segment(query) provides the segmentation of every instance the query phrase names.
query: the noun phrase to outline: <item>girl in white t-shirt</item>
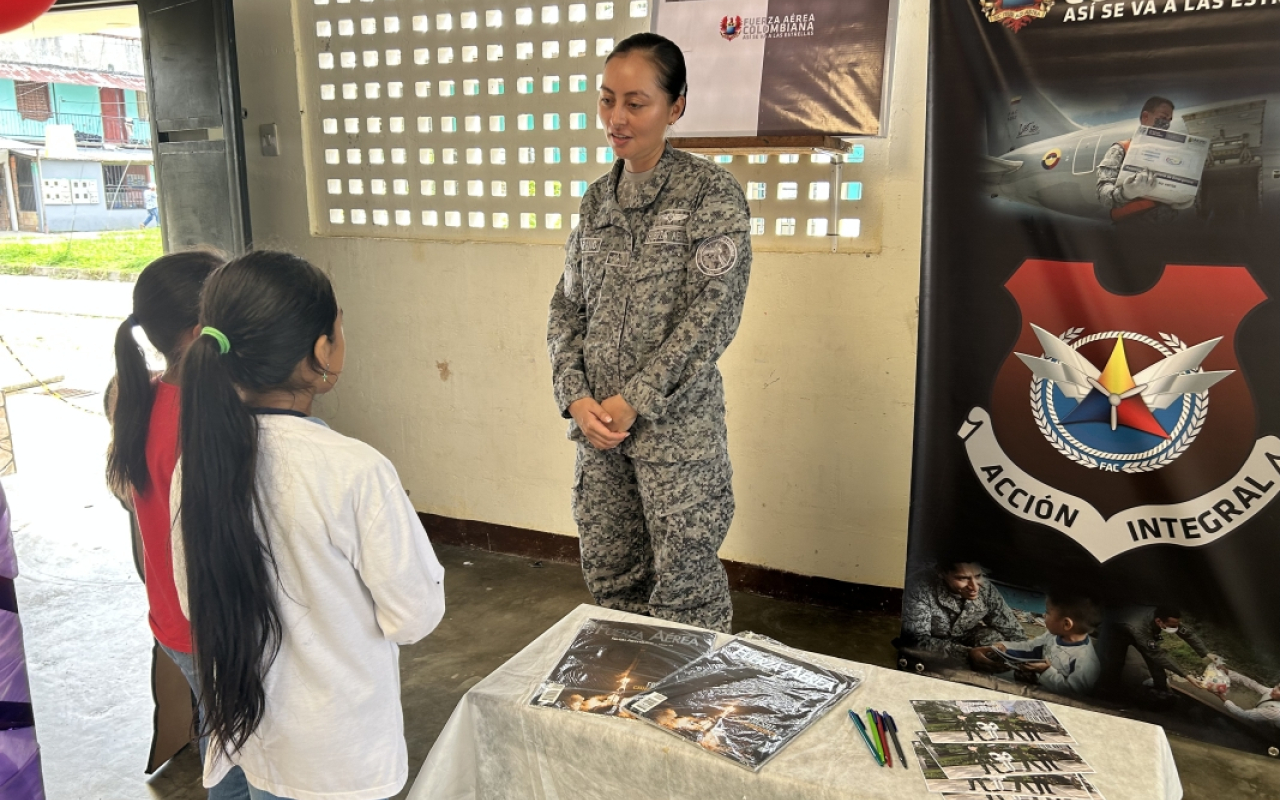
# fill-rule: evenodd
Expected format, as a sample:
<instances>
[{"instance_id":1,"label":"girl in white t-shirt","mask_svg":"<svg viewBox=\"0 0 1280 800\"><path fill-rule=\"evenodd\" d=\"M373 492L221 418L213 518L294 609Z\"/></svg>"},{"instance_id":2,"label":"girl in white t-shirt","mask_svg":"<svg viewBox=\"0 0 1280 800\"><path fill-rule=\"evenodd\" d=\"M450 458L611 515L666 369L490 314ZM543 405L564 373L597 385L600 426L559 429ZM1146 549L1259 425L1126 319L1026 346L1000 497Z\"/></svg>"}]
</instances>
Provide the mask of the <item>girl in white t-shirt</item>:
<instances>
[{"instance_id":1,"label":"girl in white t-shirt","mask_svg":"<svg viewBox=\"0 0 1280 800\"><path fill-rule=\"evenodd\" d=\"M202 333L188 349L182 369L181 458L172 486L174 568L179 599L191 625L209 746L204 768L204 786L214 786L234 765L243 768L254 798L376 800L397 794L408 777L399 684L398 645L416 642L432 631L444 615L443 570L389 460L367 445L333 431L310 415L313 397L332 389L344 367L342 315L327 277L305 260L285 253L254 252L231 262L208 278L199 311Z\"/></svg>"}]
</instances>

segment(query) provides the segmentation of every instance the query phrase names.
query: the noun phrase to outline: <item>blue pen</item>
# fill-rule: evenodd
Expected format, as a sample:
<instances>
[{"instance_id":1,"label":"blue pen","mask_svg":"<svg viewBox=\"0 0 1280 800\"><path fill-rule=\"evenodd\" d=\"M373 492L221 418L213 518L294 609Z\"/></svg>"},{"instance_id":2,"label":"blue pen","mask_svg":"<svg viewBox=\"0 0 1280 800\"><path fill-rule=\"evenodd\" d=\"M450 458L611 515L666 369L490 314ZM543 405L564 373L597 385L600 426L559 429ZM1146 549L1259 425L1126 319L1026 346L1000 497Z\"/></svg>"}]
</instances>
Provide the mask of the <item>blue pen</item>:
<instances>
[{"instance_id":1,"label":"blue pen","mask_svg":"<svg viewBox=\"0 0 1280 800\"><path fill-rule=\"evenodd\" d=\"M880 759L879 755L871 741L865 726L861 719L853 710L849 710L848 714L856 726L864 742L879 766L885 765Z\"/></svg>"},{"instance_id":2,"label":"blue pen","mask_svg":"<svg viewBox=\"0 0 1280 800\"><path fill-rule=\"evenodd\" d=\"M898 731L895 720L886 711L883 715L887 728L892 737L894 745L898 753L903 768L909 768L906 761L905 755L901 746L898 735Z\"/></svg>"}]
</instances>

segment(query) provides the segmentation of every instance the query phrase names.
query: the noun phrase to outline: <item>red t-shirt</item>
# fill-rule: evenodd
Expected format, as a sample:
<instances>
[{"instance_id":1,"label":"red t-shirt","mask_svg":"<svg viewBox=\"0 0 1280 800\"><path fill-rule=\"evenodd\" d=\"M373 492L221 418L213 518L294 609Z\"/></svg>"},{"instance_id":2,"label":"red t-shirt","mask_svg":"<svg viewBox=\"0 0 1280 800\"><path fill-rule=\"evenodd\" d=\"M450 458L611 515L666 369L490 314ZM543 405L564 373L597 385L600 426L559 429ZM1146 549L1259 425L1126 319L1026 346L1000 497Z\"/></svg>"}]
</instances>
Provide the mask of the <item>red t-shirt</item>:
<instances>
[{"instance_id":1,"label":"red t-shirt","mask_svg":"<svg viewBox=\"0 0 1280 800\"><path fill-rule=\"evenodd\" d=\"M178 456L178 431L180 404L180 388L158 380L154 382L155 396L151 413L146 448L146 455L150 484L144 493L134 492L134 502L143 545L146 587L150 610L149 621L155 638L166 647L185 653L192 652L190 624L181 611L174 579L171 544L170 487Z\"/></svg>"}]
</instances>

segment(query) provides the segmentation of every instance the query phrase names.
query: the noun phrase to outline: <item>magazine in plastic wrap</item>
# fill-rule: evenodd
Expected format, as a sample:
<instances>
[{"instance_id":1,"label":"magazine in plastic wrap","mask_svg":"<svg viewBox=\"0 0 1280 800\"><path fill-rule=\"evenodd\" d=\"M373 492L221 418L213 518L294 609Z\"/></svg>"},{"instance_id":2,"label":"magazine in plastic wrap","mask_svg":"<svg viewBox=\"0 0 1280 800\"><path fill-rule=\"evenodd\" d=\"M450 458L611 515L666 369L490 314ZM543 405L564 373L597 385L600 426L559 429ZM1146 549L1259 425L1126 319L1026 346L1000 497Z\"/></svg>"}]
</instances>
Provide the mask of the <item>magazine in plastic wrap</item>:
<instances>
[{"instance_id":1,"label":"magazine in plastic wrap","mask_svg":"<svg viewBox=\"0 0 1280 800\"><path fill-rule=\"evenodd\" d=\"M558 663L531 698L531 705L606 715L631 716L621 709L623 702L714 649L716 633L702 630L589 618L582 626Z\"/></svg>"},{"instance_id":2,"label":"magazine in plastic wrap","mask_svg":"<svg viewBox=\"0 0 1280 800\"><path fill-rule=\"evenodd\" d=\"M837 673L798 658L735 639L714 652L690 664L627 704L629 710L641 719L749 769L757 770L818 718L860 685L862 678Z\"/></svg>"}]
</instances>

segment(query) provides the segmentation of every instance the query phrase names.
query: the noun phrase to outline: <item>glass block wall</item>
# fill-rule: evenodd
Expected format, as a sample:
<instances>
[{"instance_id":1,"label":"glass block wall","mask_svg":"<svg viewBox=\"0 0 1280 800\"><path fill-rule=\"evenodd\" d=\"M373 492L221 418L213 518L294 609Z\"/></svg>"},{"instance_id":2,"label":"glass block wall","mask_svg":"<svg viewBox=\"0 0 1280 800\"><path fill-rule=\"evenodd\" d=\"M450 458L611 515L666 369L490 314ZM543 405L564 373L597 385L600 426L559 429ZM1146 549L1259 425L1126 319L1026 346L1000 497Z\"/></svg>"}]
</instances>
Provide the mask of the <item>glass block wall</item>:
<instances>
[{"instance_id":1,"label":"glass block wall","mask_svg":"<svg viewBox=\"0 0 1280 800\"><path fill-rule=\"evenodd\" d=\"M609 169L614 159L594 110L604 59L619 39L650 27L650 0L535 5L516 0L294 0L311 218L316 235L463 241L513 241L561 245L577 221L578 205L588 185ZM843 156L803 153L710 156L739 178L751 204L754 247L761 250L866 252L879 249L874 166L862 144Z\"/></svg>"}]
</instances>

